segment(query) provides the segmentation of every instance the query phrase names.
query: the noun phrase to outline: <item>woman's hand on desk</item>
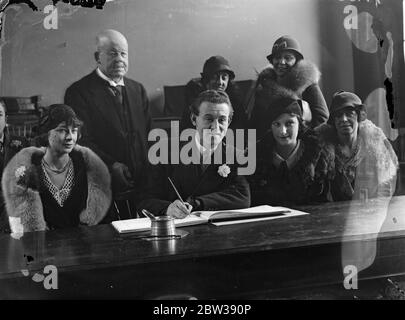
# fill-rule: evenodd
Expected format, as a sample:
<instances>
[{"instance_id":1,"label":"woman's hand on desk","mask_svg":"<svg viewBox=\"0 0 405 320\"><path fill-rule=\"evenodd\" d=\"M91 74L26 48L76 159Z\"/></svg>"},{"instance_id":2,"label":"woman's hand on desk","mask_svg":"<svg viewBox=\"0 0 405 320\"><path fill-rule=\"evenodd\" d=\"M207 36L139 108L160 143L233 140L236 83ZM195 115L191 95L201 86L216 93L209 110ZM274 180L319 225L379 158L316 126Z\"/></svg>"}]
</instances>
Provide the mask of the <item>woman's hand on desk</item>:
<instances>
[{"instance_id":1,"label":"woman's hand on desk","mask_svg":"<svg viewBox=\"0 0 405 320\"><path fill-rule=\"evenodd\" d=\"M174 218L180 219L184 218L190 214L193 208L189 203L185 202L184 204L179 200L175 200L175 201L171 203L167 209L166 214Z\"/></svg>"}]
</instances>

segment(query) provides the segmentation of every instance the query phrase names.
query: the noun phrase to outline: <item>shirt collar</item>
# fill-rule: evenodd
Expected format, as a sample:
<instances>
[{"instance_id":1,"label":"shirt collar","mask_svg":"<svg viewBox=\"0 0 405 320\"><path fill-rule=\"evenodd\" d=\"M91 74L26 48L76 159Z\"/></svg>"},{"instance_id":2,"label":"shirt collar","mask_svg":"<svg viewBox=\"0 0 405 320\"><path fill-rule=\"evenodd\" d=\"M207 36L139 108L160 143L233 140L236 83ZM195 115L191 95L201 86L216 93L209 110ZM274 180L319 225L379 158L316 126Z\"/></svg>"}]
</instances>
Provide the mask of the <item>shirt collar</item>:
<instances>
[{"instance_id":1,"label":"shirt collar","mask_svg":"<svg viewBox=\"0 0 405 320\"><path fill-rule=\"evenodd\" d=\"M203 159L210 157L213 152L215 151L219 144L213 149L204 147L204 146L200 144L200 136L197 130L196 131L195 138L195 142L198 150L199 152L203 157Z\"/></svg>"},{"instance_id":2,"label":"shirt collar","mask_svg":"<svg viewBox=\"0 0 405 320\"><path fill-rule=\"evenodd\" d=\"M111 79L109 78L97 67L96 71L97 75L110 84L110 86L114 87L119 86L124 86L124 83L123 78L117 83Z\"/></svg>"},{"instance_id":3,"label":"shirt collar","mask_svg":"<svg viewBox=\"0 0 405 320\"><path fill-rule=\"evenodd\" d=\"M297 163L301 156L302 152L301 143L299 139L295 148L292 153L291 153L287 159L285 159L278 154L274 149L273 152L273 164L277 167L279 167L282 162L286 161L287 167L290 168L294 166Z\"/></svg>"}]
</instances>

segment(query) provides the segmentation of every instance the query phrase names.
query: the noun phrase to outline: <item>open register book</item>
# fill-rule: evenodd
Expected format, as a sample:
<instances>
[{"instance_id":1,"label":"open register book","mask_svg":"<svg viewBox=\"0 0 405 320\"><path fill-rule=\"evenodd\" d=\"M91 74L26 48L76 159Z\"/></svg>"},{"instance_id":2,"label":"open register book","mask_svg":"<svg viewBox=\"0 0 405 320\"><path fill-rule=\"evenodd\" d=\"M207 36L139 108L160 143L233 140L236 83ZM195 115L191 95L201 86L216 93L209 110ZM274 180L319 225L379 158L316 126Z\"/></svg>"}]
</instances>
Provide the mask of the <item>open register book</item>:
<instances>
[{"instance_id":1,"label":"open register book","mask_svg":"<svg viewBox=\"0 0 405 320\"><path fill-rule=\"evenodd\" d=\"M266 205L244 209L216 211L197 211L183 219L175 219L175 223L176 227L180 227L200 224L211 223L217 226L241 223L246 223L251 222L284 218L308 214L308 213L283 207L274 207ZM150 230L151 226L151 222L149 218L139 218L137 219L131 219L115 221L112 222L113 227L120 233L124 233Z\"/></svg>"}]
</instances>

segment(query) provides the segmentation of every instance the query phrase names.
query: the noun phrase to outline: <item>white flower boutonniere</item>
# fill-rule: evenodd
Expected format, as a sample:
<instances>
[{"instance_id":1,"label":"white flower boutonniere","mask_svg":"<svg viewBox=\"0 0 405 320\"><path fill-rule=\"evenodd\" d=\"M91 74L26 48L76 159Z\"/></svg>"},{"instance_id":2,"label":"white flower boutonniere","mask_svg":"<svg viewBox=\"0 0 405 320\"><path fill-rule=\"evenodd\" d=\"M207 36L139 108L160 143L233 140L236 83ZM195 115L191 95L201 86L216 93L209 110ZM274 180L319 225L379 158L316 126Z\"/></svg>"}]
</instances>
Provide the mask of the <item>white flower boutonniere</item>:
<instances>
[{"instance_id":1,"label":"white flower boutonniere","mask_svg":"<svg viewBox=\"0 0 405 320\"><path fill-rule=\"evenodd\" d=\"M224 164L218 167L218 174L223 177L226 178L229 174L231 171L228 165Z\"/></svg>"},{"instance_id":2,"label":"white flower boutonniere","mask_svg":"<svg viewBox=\"0 0 405 320\"><path fill-rule=\"evenodd\" d=\"M16 148L20 147L22 146L22 142L19 140L13 140L10 142L10 146Z\"/></svg>"},{"instance_id":3,"label":"white flower boutonniere","mask_svg":"<svg viewBox=\"0 0 405 320\"><path fill-rule=\"evenodd\" d=\"M26 168L25 166L22 166L18 167L15 171L15 177L18 179L20 179L24 177L25 176Z\"/></svg>"}]
</instances>

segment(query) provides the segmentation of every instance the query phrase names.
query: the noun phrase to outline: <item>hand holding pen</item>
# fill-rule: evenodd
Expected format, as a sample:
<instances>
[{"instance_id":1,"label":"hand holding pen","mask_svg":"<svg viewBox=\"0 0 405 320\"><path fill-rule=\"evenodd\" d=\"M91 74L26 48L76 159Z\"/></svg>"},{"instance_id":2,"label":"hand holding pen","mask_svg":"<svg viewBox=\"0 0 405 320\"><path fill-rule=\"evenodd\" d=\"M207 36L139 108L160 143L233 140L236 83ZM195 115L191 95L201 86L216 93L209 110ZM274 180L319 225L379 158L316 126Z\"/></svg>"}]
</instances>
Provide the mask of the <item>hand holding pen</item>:
<instances>
[{"instance_id":1,"label":"hand holding pen","mask_svg":"<svg viewBox=\"0 0 405 320\"><path fill-rule=\"evenodd\" d=\"M178 199L171 203L167 209L167 215L176 218L180 218L180 219L184 218L190 214L192 210L193 207L188 203L183 201L183 200L174 184L170 178L168 176L168 179L178 198Z\"/></svg>"}]
</instances>

